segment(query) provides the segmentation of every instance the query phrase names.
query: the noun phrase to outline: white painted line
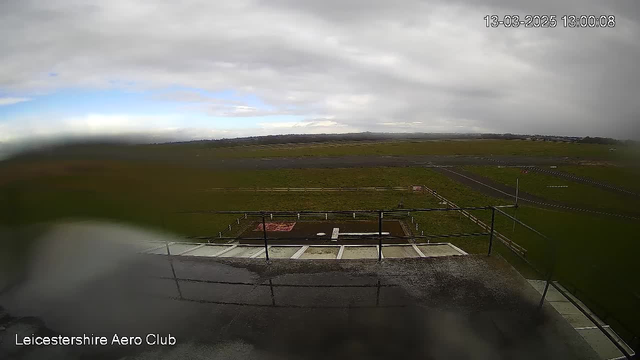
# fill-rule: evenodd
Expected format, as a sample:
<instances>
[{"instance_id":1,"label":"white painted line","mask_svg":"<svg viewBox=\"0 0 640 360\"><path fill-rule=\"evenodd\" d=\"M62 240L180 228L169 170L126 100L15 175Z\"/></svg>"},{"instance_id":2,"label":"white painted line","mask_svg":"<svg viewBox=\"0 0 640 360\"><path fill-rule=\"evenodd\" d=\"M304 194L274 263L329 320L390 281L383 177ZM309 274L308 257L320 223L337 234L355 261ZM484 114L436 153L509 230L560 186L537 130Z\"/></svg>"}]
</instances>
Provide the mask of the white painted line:
<instances>
[{"instance_id":1,"label":"white painted line","mask_svg":"<svg viewBox=\"0 0 640 360\"><path fill-rule=\"evenodd\" d=\"M217 257L223 254L228 252L237 247L239 246L237 245L232 245L227 249L223 250L220 252L212 256L213 257Z\"/></svg>"},{"instance_id":2,"label":"white painted line","mask_svg":"<svg viewBox=\"0 0 640 360\"><path fill-rule=\"evenodd\" d=\"M255 258L265 253L266 251L267 250L263 248L263 249L260 250L260 251L253 255L248 258ZM269 246L269 250L271 247L272 246Z\"/></svg>"},{"instance_id":3,"label":"white painted line","mask_svg":"<svg viewBox=\"0 0 640 360\"><path fill-rule=\"evenodd\" d=\"M304 246L295 253L291 258L292 259L299 259L302 254L309 248L308 244L307 246Z\"/></svg>"},{"instance_id":4,"label":"white painted line","mask_svg":"<svg viewBox=\"0 0 640 360\"><path fill-rule=\"evenodd\" d=\"M339 228L333 228L332 233L331 240L333 241L337 241L339 234Z\"/></svg>"},{"instance_id":5,"label":"white painted line","mask_svg":"<svg viewBox=\"0 0 640 360\"><path fill-rule=\"evenodd\" d=\"M340 249L337 255L337 259L342 259L343 254L345 246L343 245L344 246L340 246Z\"/></svg>"},{"instance_id":6,"label":"white painted line","mask_svg":"<svg viewBox=\"0 0 640 360\"><path fill-rule=\"evenodd\" d=\"M207 244L201 244L199 245L194 247L181 252L174 255L182 255L189 252L200 248L206 245Z\"/></svg>"},{"instance_id":7,"label":"white painted line","mask_svg":"<svg viewBox=\"0 0 640 360\"><path fill-rule=\"evenodd\" d=\"M419 257L426 257L424 253L415 245L417 244L412 244L412 246L416 252L421 256Z\"/></svg>"},{"instance_id":8,"label":"white painted line","mask_svg":"<svg viewBox=\"0 0 640 360\"><path fill-rule=\"evenodd\" d=\"M450 243L446 243L450 246L461 253L463 255L468 255L468 253L467 253L461 249L457 247Z\"/></svg>"}]
</instances>

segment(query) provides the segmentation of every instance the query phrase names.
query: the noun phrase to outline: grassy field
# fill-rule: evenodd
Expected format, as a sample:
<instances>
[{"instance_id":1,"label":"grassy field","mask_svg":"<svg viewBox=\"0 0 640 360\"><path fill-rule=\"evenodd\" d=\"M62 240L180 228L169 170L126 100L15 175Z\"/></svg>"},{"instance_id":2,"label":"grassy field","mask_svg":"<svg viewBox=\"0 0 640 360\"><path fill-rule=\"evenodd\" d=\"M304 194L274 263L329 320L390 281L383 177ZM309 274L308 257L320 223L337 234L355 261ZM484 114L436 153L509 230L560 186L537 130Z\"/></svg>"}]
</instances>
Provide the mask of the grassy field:
<instances>
[{"instance_id":1,"label":"grassy field","mask_svg":"<svg viewBox=\"0 0 640 360\"><path fill-rule=\"evenodd\" d=\"M220 171L112 161L44 161L0 166L0 223L5 225L30 224L66 219L88 218L113 220L170 231L183 236L214 236L236 218L232 215L178 214L179 211L209 210L297 210L301 209L322 210L395 208L401 199L406 207L440 207L435 197L419 193L391 192L271 193L208 191L215 187L281 187L406 186L424 184L461 206L505 204L504 200L487 197L434 171L422 168L312 169L244 171ZM637 311L637 299L631 293L640 289L640 280L635 274L635 256L640 250L640 246L631 234L640 233L640 223L612 218L523 207L518 210L518 217L551 237L557 246L558 258L557 277L566 283L579 288L588 298L593 299L619 318L627 319L640 334L640 316ZM519 226L512 230L512 222L498 215L495 228L528 249L528 259L541 269L546 269L549 247L543 240ZM481 231L472 223L454 212L415 214L421 230L429 234L437 234ZM472 253L484 253L487 248L487 237L454 239L453 243ZM481 219L489 220L490 212L476 212ZM497 245L496 250L509 257L505 249Z\"/></svg>"},{"instance_id":2,"label":"grassy field","mask_svg":"<svg viewBox=\"0 0 640 360\"><path fill-rule=\"evenodd\" d=\"M572 213L521 206L517 211L517 217L551 238L554 242L551 244L518 224L513 231L513 222L504 216L496 215L496 230L502 233L523 246L528 250L527 258L540 270L545 271L550 268L549 258L554 246L557 250L557 264L555 270L555 278L560 279L562 283L580 289L580 295L594 311L598 311L601 316L611 314L618 319L624 319L626 327L631 328L636 334L640 332L640 314L636 310L640 304L637 294L640 287L640 279L636 275L636 255L640 247L633 234L640 232L640 223L616 218L597 216L581 213ZM432 173L431 180L440 194L459 205L481 205L500 201L487 197L438 173ZM496 247L512 261L514 265L522 265L503 247ZM486 222L490 221L489 213L478 213L477 216ZM520 266L516 266L521 270L528 270ZM510 209L509 213L513 214L514 210Z\"/></svg>"},{"instance_id":3,"label":"grassy field","mask_svg":"<svg viewBox=\"0 0 640 360\"><path fill-rule=\"evenodd\" d=\"M257 145L231 147L225 148L209 147L206 143L190 144L163 144L138 146L139 150L155 155L159 153L174 154L178 151L186 156L196 156L202 158L297 157L310 156L382 155L508 155L531 156L568 157L580 159L613 160L624 160L638 155L638 149L629 147L621 147L615 152L610 152L608 145L568 143L519 140L439 140L437 141L394 141L357 143L359 142L311 144Z\"/></svg>"},{"instance_id":4,"label":"grassy field","mask_svg":"<svg viewBox=\"0 0 640 360\"><path fill-rule=\"evenodd\" d=\"M558 170L564 171L580 177L591 179L595 181L602 182L638 193L640 193L640 168L619 167L611 166L560 166Z\"/></svg>"},{"instance_id":5,"label":"grassy field","mask_svg":"<svg viewBox=\"0 0 640 360\"><path fill-rule=\"evenodd\" d=\"M33 223L65 218L83 217L111 219L162 228L187 236L204 236L216 234L232 220L232 216L201 214L176 214L183 211L210 210L326 210L395 208L402 199L405 207L436 206L435 199L407 192L352 192L306 193L302 192L282 193L209 191L218 187L284 187L399 186L418 184L425 179L422 169L385 168L320 170L316 169L241 171L218 172L199 169L111 162L69 162L24 164L5 171L0 180L0 188L5 198L3 219L15 218L19 223Z\"/></svg>"},{"instance_id":6,"label":"grassy field","mask_svg":"<svg viewBox=\"0 0 640 360\"><path fill-rule=\"evenodd\" d=\"M464 169L495 181L515 188L516 180L519 179L519 186L521 191L550 200L565 203L577 207L582 207L615 213L639 213L636 208L639 204L623 194L612 192L589 185L579 183L549 175L532 171L525 174L518 168L501 168L493 166L469 166ZM549 187L549 186L569 186L565 188Z\"/></svg>"}]
</instances>

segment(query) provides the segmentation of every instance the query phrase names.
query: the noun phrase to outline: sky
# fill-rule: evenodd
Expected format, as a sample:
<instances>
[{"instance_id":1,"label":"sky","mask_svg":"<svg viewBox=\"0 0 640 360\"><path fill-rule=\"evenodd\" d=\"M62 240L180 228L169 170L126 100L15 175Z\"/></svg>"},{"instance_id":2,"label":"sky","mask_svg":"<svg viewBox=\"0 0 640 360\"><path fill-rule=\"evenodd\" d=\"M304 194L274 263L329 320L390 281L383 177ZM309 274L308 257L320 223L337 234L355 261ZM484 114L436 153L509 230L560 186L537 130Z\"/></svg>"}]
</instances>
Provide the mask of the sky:
<instances>
[{"instance_id":1,"label":"sky","mask_svg":"<svg viewBox=\"0 0 640 360\"><path fill-rule=\"evenodd\" d=\"M633 0L540 0L451 0L315 0L154 1L4 0L0 2L0 145L66 136L142 135L169 140L211 139L274 134L371 132L413 132L506 133L609 137L640 140L640 2ZM558 23L555 28L486 27L485 15L556 15ZM562 15L615 15L614 28L564 28Z\"/></svg>"}]
</instances>

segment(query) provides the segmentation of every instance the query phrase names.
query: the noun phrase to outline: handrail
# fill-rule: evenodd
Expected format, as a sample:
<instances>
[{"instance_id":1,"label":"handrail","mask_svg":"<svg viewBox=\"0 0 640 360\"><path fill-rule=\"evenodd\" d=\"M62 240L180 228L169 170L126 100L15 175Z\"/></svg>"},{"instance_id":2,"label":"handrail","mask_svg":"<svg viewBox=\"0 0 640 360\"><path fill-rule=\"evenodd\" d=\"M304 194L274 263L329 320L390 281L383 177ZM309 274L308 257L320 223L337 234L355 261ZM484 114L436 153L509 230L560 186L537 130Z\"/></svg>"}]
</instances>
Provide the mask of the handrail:
<instances>
[{"instance_id":1,"label":"handrail","mask_svg":"<svg viewBox=\"0 0 640 360\"><path fill-rule=\"evenodd\" d=\"M489 210L495 206L478 206L480 207L434 208L391 209L386 209L364 210L360 209L356 210L311 210L289 211L250 210L207 210L185 211L180 211L176 213L194 214L195 213L228 214L237 214L260 215L264 214L283 215L310 214L341 214L364 213L376 213L381 212L386 213L409 212L449 211L474 210ZM516 205L501 205L496 208L512 208Z\"/></svg>"}]
</instances>

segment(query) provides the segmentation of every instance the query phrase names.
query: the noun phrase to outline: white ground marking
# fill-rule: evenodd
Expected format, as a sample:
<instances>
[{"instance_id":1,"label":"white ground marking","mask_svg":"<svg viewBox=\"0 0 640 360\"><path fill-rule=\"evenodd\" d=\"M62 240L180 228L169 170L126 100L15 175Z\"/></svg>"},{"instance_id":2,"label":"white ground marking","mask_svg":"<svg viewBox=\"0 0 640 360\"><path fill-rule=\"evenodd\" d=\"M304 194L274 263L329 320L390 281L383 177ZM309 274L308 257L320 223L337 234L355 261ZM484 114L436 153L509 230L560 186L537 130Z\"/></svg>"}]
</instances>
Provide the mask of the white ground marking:
<instances>
[{"instance_id":1,"label":"white ground marking","mask_svg":"<svg viewBox=\"0 0 640 360\"><path fill-rule=\"evenodd\" d=\"M309 248L308 244L307 246L304 246L295 253L291 258L292 259L296 259L300 258L300 256Z\"/></svg>"}]
</instances>

